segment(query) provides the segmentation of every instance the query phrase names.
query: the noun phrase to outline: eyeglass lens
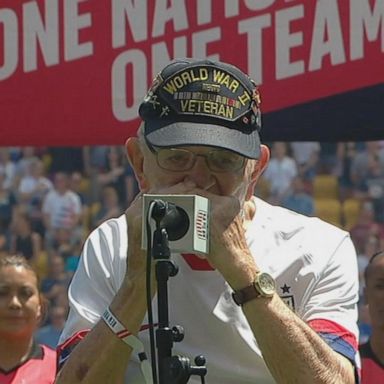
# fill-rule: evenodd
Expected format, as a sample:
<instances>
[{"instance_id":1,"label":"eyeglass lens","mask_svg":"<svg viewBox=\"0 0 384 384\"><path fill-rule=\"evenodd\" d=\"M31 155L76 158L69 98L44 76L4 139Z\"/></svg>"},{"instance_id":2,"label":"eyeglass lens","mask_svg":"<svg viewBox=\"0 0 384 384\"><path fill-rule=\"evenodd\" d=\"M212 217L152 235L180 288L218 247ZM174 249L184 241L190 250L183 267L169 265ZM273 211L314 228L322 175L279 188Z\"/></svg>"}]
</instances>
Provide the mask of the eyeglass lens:
<instances>
[{"instance_id":1,"label":"eyeglass lens","mask_svg":"<svg viewBox=\"0 0 384 384\"><path fill-rule=\"evenodd\" d=\"M198 157L204 157L210 170L218 172L235 171L240 169L244 164L245 159L244 157L233 152L222 150L214 150L204 154L197 154L188 150L177 148L168 148L157 151L157 160L160 167L169 170L179 171L192 169Z\"/></svg>"}]
</instances>

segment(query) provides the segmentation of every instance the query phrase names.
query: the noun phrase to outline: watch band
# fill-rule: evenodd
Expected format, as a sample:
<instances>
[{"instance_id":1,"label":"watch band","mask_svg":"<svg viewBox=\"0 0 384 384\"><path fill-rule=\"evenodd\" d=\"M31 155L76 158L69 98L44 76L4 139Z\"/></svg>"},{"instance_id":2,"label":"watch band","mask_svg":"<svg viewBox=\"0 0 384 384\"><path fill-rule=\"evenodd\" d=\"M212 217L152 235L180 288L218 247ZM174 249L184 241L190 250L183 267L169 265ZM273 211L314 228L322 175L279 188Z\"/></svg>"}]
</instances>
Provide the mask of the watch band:
<instances>
[{"instance_id":1,"label":"watch band","mask_svg":"<svg viewBox=\"0 0 384 384\"><path fill-rule=\"evenodd\" d=\"M255 287L254 283L252 283L252 284L242 289L233 292L232 295L234 301L237 305L241 306L247 302L257 298L261 296L260 292Z\"/></svg>"},{"instance_id":2,"label":"watch band","mask_svg":"<svg viewBox=\"0 0 384 384\"><path fill-rule=\"evenodd\" d=\"M254 282L250 285L242 289L233 292L232 297L236 304L240 306L244 304L249 301L259 297L272 297L276 291L276 284L274 278L270 274L263 272L258 272L255 277Z\"/></svg>"}]
</instances>

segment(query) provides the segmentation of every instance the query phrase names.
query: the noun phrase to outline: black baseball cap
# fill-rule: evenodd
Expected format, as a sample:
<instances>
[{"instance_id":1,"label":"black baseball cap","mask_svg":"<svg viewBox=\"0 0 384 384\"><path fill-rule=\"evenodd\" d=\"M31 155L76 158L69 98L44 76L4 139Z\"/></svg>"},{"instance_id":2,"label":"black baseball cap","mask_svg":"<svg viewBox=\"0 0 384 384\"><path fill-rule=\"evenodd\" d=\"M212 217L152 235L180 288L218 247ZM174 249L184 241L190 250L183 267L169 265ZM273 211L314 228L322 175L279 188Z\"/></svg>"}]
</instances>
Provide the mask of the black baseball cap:
<instances>
[{"instance_id":1,"label":"black baseball cap","mask_svg":"<svg viewBox=\"0 0 384 384\"><path fill-rule=\"evenodd\" d=\"M139 114L144 123L144 136L150 145L158 147L171 147L189 145L198 145L211 146L230 150L252 159L258 159L260 155L260 141L259 132L261 128L260 95L257 86L253 80L238 68L225 62L185 58L172 61L157 75L139 108Z\"/></svg>"}]
</instances>

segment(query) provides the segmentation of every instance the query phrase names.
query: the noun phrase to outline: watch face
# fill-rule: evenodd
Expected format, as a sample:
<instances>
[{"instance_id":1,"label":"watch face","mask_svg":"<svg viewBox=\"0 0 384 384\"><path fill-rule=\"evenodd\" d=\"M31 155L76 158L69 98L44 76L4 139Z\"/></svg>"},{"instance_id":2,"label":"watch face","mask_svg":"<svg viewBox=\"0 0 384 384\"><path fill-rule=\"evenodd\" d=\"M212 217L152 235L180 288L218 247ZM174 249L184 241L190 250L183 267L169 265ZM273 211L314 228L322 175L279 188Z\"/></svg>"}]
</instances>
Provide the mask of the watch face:
<instances>
[{"instance_id":1,"label":"watch face","mask_svg":"<svg viewBox=\"0 0 384 384\"><path fill-rule=\"evenodd\" d=\"M275 288L275 281L272 276L266 273L261 273L258 279L259 286L261 290L263 295L268 296L272 296L274 293L276 289Z\"/></svg>"}]
</instances>

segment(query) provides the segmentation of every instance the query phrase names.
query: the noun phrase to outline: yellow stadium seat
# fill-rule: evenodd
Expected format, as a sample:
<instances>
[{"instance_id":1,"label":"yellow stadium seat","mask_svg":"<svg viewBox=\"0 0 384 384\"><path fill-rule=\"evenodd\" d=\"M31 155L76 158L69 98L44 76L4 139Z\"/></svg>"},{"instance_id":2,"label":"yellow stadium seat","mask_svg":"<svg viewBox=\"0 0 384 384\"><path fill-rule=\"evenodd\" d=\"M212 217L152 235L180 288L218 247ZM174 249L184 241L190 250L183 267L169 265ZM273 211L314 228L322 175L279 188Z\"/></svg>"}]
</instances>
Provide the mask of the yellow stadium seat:
<instances>
[{"instance_id":1,"label":"yellow stadium seat","mask_svg":"<svg viewBox=\"0 0 384 384\"><path fill-rule=\"evenodd\" d=\"M344 226L344 228L348 230L352 228L354 224L355 225L360 212L361 206L361 201L355 198L348 198L343 202L342 207L342 211Z\"/></svg>"},{"instance_id":2,"label":"yellow stadium seat","mask_svg":"<svg viewBox=\"0 0 384 384\"><path fill-rule=\"evenodd\" d=\"M49 172L52 162L52 156L49 154L44 154L42 157L42 161L44 165L44 168L46 172Z\"/></svg>"},{"instance_id":3,"label":"yellow stadium seat","mask_svg":"<svg viewBox=\"0 0 384 384\"><path fill-rule=\"evenodd\" d=\"M313 195L315 199L322 199L326 198L331 199L339 199L339 188L338 179L336 176L327 174L319 174L321 175L316 175L313 181Z\"/></svg>"},{"instance_id":4,"label":"yellow stadium seat","mask_svg":"<svg viewBox=\"0 0 384 384\"><path fill-rule=\"evenodd\" d=\"M93 204L92 202L91 209L91 214L94 218L95 215L97 215L101 208L101 203L99 202L94 202Z\"/></svg>"},{"instance_id":5,"label":"yellow stadium seat","mask_svg":"<svg viewBox=\"0 0 384 384\"><path fill-rule=\"evenodd\" d=\"M91 187L90 179L85 177L83 178L82 179L80 185L80 191L85 194L88 195L90 191L90 185Z\"/></svg>"},{"instance_id":6,"label":"yellow stadium seat","mask_svg":"<svg viewBox=\"0 0 384 384\"><path fill-rule=\"evenodd\" d=\"M325 221L335 225L342 228L342 205L338 199L326 198L316 198L315 201L315 214L320 218Z\"/></svg>"}]
</instances>

